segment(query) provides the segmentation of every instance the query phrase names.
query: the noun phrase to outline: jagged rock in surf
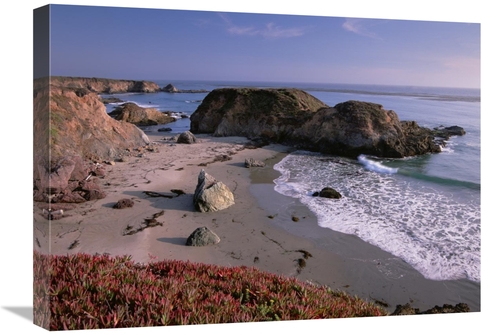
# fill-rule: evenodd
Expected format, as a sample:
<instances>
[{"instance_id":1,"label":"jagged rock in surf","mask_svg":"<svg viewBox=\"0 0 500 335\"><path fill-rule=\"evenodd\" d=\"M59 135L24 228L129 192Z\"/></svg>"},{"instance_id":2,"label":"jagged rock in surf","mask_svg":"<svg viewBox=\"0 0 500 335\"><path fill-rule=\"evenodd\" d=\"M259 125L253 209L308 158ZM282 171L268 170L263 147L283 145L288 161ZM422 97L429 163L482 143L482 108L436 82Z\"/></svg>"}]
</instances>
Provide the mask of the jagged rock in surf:
<instances>
[{"instance_id":1,"label":"jagged rock in surf","mask_svg":"<svg viewBox=\"0 0 500 335\"><path fill-rule=\"evenodd\" d=\"M334 189L329 187L325 187L319 192L314 192L313 195L315 197L319 196L320 197L334 199L340 199L342 196L338 191Z\"/></svg>"}]
</instances>

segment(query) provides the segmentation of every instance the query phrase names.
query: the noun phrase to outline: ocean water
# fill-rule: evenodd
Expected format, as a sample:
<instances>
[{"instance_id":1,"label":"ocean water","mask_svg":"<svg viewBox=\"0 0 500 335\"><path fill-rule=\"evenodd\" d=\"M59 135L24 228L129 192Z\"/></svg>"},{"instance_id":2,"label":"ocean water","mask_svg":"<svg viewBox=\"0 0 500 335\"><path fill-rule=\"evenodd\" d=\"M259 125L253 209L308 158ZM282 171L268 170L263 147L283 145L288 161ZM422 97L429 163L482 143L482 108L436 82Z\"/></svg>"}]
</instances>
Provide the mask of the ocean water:
<instances>
[{"instance_id":1,"label":"ocean water","mask_svg":"<svg viewBox=\"0 0 500 335\"><path fill-rule=\"evenodd\" d=\"M471 89L437 88L392 86L326 84L156 81L161 88L171 83L179 89L210 90L220 87L293 87L303 89L330 106L349 100L367 101L381 104L386 109L394 110L401 120L412 120L425 127L451 126L458 125L465 129L466 135L451 138L440 153L400 159L387 159L362 155L356 159L351 159L303 151L297 151L287 156L274 167L281 175L274 182L274 190L283 195L297 199L317 216L319 225L340 232L354 235L404 260L428 279L438 280L467 279L480 283L481 220L480 209L480 91ZM207 93L170 93L160 92L151 94L118 94L112 95L126 101L130 101L144 107L154 107L162 111L171 111L191 115L199 105ZM173 133L189 130L189 118L179 118L176 122L161 126L143 127L146 132L154 132L163 127L171 127ZM337 200L318 198L311 195L325 187L333 187L342 194L342 198ZM111 104L106 107L109 113L116 105Z\"/></svg>"}]
</instances>

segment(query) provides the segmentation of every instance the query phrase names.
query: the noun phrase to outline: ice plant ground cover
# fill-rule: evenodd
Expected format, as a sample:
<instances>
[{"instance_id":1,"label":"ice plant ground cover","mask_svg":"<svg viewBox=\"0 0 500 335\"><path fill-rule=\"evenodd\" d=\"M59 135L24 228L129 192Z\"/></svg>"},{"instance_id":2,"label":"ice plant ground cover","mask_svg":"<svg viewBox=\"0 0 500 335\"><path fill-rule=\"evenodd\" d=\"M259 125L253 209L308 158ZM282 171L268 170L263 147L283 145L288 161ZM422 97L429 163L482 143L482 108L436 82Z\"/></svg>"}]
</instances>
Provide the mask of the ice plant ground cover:
<instances>
[{"instance_id":1,"label":"ice plant ground cover","mask_svg":"<svg viewBox=\"0 0 500 335\"><path fill-rule=\"evenodd\" d=\"M387 311L370 303L338 291L289 278L260 271L255 268L243 267L225 267L172 260L153 262L146 264L135 263L127 256L114 257L103 255L80 254L65 256L43 255L34 251L34 323L49 330L66 330L154 326L292 320L379 316L388 315Z\"/></svg>"}]
</instances>

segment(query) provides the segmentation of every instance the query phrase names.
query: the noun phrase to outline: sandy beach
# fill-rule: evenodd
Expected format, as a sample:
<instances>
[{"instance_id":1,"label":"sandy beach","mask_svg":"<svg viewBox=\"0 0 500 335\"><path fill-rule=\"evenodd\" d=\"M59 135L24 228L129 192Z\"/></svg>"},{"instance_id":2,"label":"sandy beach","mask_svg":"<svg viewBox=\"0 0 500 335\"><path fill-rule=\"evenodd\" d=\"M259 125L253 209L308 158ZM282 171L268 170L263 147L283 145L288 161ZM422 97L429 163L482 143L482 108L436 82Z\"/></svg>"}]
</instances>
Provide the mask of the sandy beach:
<instances>
[{"instance_id":1,"label":"sandy beach","mask_svg":"<svg viewBox=\"0 0 500 335\"><path fill-rule=\"evenodd\" d=\"M197 134L198 142L193 144L178 144L162 133L147 133L152 143L152 151L132 152L128 161L105 164L106 175L98 181L107 196L103 199L67 207L61 219L52 221L51 225L42 215L44 204L34 203L34 218L33 245L35 250L48 250L53 254L63 255L79 253L121 255L130 255L134 261L145 263L165 259L175 259L229 266L248 266L341 290L378 304L393 312L397 305L409 303L420 310L430 309L436 305L466 303L474 313L480 310L480 284L463 280L449 281L428 280L406 263L392 255L353 236L339 233L318 226L316 217L295 199L283 196L274 191L272 182L279 174L272 167L291 150L287 146L271 145L254 149L246 148L247 139L240 137L215 137ZM235 205L221 211L209 213L196 212L193 203L193 195L201 168L227 185L234 193ZM217 245L202 247L185 246L186 239L195 229L206 225L222 239ZM123 232L140 228L143 221L156 215L160 225L143 229L129 236ZM266 162L266 166L246 168L243 163L247 157ZM120 199L133 199L134 207L119 209L112 208ZM186 194L179 195L171 190L182 190ZM299 259L305 260L305 265L299 266Z\"/></svg>"}]
</instances>

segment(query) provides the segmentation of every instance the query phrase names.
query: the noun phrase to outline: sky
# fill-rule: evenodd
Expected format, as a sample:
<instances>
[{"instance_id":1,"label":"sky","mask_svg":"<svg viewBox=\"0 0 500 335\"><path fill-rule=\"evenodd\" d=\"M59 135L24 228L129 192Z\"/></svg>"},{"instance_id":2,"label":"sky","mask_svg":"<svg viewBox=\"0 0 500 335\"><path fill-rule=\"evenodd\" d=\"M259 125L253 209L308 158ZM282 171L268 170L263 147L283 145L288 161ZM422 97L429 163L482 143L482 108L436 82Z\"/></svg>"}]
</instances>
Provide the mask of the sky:
<instances>
[{"instance_id":1,"label":"sky","mask_svg":"<svg viewBox=\"0 0 500 335\"><path fill-rule=\"evenodd\" d=\"M270 14L185 10L152 9L63 5L51 5L51 75L75 76L145 80L189 80L289 82L399 85L480 88L480 22L450 22L301 15Z\"/></svg>"}]
</instances>

